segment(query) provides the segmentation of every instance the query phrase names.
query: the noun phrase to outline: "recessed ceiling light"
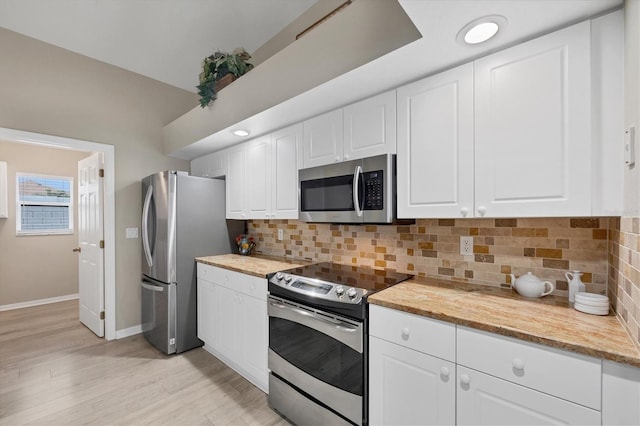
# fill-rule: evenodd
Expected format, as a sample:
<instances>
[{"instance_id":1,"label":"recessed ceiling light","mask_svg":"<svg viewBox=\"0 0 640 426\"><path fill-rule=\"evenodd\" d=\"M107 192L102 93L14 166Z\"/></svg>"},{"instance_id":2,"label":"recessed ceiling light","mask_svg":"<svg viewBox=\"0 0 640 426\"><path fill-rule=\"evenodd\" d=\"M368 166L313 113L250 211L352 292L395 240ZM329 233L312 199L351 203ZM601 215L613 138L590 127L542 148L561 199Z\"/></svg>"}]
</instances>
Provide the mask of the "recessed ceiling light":
<instances>
[{"instance_id":1,"label":"recessed ceiling light","mask_svg":"<svg viewBox=\"0 0 640 426\"><path fill-rule=\"evenodd\" d=\"M242 129L237 129L232 131L233 134L239 137L246 137L250 135L249 131Z\"/></svg>"},{"instance_id":2,"label":"recessed ceiling light","mask_svg":"<svg viewBox=\"0 0 640 426\"><path fill-rule=\"evenodd\" d=\"M505 17L498 15L490 15L475 20L464 26L457 36L458 41L464 44L478 44L487 41L496 35L500 29L504 29L506 27L507 21Z\"/></svg>"},{"instance_id":3,"label":"recessed ceiling light","mask_svg":"<svg viewBox=\"0 0 640 426\"><path fill-rule=\"evenodd\" d=\"M496 23L492 22L483 22L485 23L480 23L473 27L465 34L464 39L466 43L471 44L475 44L483 42L489 39L495 35L500 27Z\"/></svg>"}]
</instances>

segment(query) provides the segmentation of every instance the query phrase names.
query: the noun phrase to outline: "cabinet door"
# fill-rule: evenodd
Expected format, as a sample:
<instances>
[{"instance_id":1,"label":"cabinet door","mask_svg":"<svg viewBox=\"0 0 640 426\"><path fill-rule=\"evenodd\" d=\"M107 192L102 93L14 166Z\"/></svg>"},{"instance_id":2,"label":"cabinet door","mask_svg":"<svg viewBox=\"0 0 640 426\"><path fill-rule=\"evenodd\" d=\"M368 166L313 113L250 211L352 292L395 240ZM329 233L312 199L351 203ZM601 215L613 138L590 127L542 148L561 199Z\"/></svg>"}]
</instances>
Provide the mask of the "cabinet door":
<instances>
[{"instance_id":1,"label":"cabinet door","mask_svg":"<svg viewBox=\"0 0 640 426\"><path fill-rule=\"evenodd\" d=\"M190 167L190 175L195 176L204 177L208 177L208 173L207 156L202 156L191 160Z\"/></svg>"},{"instance_id":2,"label":"cabinet door","mask_svg":"<svg viewBox=\"0 0 640 426\"><path fill-rule=\"evenodd\" d=\"M590 22L587 21L502 51L475 61L475 154L475 204L477 216L559 216L591 214L591 143Z\"/></svg>"},{"instance_id":3,"label":"cabinet door","mask_svg":"<svg viewBox=\"0 0 640 426\"><path fill-rule=\"evenodd\" d=\"M244 162L244 150L242 146L232 148L228 153L228 162L226 182L226 219L247 219L244 193L245 189L244 184L246 170Z\"/></svg>"},{"instance_id":4,"label":"cabinet door","mask_svg":"<svg viewBox=\"0 0 640 426\"><path fill-rule=\"evenodd\" d=\"M271 164L271 146L269 137L265 137L244 144L245 156L246 157L244 166L247 171L247 175L242 189L245 195L245 201L247 208L247 219L269 219L271 210Z\"/></svg>"},{"instance_id":5,"label":"cabinet door","mask_svg":"<svg viewBox=\"0 0 640 426\"><path fill-rule=\"evenodd\" d=\"M215 152L207 156L207 172L209 177L216 178L220 178L226 176L227 172L227 153L226 149L221 151Z\"/></svg>"},{"instance_id":6,"label":"cabinet door","mask_svg":"<svg viewBox=\"0 0 640 426\"><path fill-rule=\"evenodd\" d=\"M386 341L375 337L370 337L369 366L369 398L370 415L369 425L455 425L455 364Z\"/></svg>"},{"instance_id":7,"label":"cabinet door","mask_svg":"<svg viewBox=\"0 0 640 426\"><path fill-rule=\"evenodd\" d=\"M474 150L473 105L473 64L470 63L397 89L398 103L398 141L397 170L398 214L400 218L464 217L473 215L473 172Z\"/></svg>"},{"instance_id":8,"label":"cabinet door","mask_svg":"<svg viewBox=\"0 0 640 426\"><path fill-rule=\"evenodd\" d=\"M197 336L209 346L213 346L214 326L215 321L213 315L214 314L215 298L214 284L198 278L197 283Z\"/></svg>"},{"instance_id":9,"label":"cabinet door","mask_svg":"<svg viewBox=\"0 0 640 426\"><path fill-rule=\"evenodd\" d=\"M457 425L553 425L564 424L583 425L599 425L601 420L600 412L595 410L518 385L469 369L457 366Z\"/></svg>"},{"instance_id":10,"label":"cabinet door","mask_svg":"<svg viewBox=\"0 0 640 426\"><path fill-rule=\"evenodd\" d=\"M240 344L241 340L240 334L241 330L240 326L241 316L239 305L239 294L229 288L215 284L215 298L213 318L214 320L214 334L213 339L214 343L212 346L215 350L228 360L235 362L240 358L241 354Z\"/></svg>"},{"instance_id":11,"label":"cabinet door","mask_svg":"<svg viewBox=\"0 0 640 426\"><path fill-rule=\"evenodd\" d=\"M271 140L272 146L272 213L271 218L282 219L298 219L298 174L297 159L298 147L301 142L302 136L302 124L296 125L272 134Z\"/></svg>"},{"instance_id":12,"label":"cabinet door","mask_svg":"<svg viewBox=\"0 0 640 426\"><path fill-rule=\"evenodd\" d=\"M344 148L343 153L344 160L349 160L384 154L396 154L396 104L395 89L364 100L348 106L343 109L344 123Z\"/></svg>"},{"instance_id":13,"label":"cabinet door","mask_svg":"<svg viewBox=\"0 0 640 426\"><path fill-rule=\"evenodd\" d=\"M245 295L241 295L240 305L242 312L242 317L241 324L243 329L240 333L243 339L242 346L243 353L242 360L242 366L246 371L257 383L261 389L266 390L268 386L268 369L267 365L268 349L268 328L267 306L266 301L255 298Z\"/></svg>"},{"instance_id":14,"label":"cabinet door","mask_svg":"<svg viewBox=\"0 0 640 426\"><path fill-rule=\"evenodd\" d=\"M303 161L302 168L306 168L324 165L342 161L343 157L343 110L339 109L313 118L305 121L303 124Z\"/></svg>"}]
</instances>

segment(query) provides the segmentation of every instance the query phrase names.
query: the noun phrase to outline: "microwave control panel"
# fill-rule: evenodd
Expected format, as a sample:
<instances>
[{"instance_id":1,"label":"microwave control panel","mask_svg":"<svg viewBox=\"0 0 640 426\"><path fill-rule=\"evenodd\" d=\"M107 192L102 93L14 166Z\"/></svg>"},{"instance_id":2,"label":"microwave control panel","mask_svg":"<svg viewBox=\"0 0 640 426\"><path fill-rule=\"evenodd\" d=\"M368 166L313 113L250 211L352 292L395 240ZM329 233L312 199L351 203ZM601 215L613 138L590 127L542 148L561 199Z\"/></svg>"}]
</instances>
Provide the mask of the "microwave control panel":
<instances>
[{"instance_id":1,"label":"microwave control panel","mask_svg":"<svg viewBox=\"0 0 640 426\"><path fill-rule=\"evenodd\" d=\"M382 169L377 171L363 173L365 190L364 199L365 201L364 210L383 210L384 206L384 175Z\"/></svg>"}]
</instances>

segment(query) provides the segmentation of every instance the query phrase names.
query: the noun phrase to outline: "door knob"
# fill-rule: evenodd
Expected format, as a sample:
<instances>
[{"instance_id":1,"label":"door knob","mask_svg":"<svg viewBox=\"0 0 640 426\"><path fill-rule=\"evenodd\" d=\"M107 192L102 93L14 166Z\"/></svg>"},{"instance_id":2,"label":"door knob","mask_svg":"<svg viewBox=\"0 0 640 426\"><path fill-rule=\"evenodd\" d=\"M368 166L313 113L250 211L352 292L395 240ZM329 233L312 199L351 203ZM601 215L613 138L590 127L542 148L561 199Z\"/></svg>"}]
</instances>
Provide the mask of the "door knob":
<instances>
[{"instance_id":1,"label":"door knob","mask_svg":"<svg viewBox=\"0 0 640 426\"><path fill-rule=\"evenodd\" d=\"M73 252L77 252L79 253L81 252L81 248L79 247L72 249Z\"/></svg>"}]
</instances>

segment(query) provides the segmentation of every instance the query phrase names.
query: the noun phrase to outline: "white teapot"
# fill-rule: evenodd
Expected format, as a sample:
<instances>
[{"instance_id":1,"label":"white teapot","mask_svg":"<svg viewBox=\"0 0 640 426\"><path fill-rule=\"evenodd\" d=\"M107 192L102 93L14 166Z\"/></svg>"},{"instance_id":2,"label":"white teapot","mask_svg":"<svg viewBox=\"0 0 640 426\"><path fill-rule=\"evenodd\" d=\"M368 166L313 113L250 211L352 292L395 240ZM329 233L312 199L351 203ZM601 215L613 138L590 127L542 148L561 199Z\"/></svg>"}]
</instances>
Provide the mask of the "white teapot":
<instances>
[{"instance_id":1,"label":"white teapot","mask_svg":"<svg viewBox=\"0 0 640 426\"><path fill-rule=\"evenodd\" d=\"M511 287L515 289L522 296L533 298L539 298L547 295L551 293L555 290L555 285L548 281L543 281L530 272L517 278L512 274L510 274L511 280Z\"/></svg>"}]
</instances>

